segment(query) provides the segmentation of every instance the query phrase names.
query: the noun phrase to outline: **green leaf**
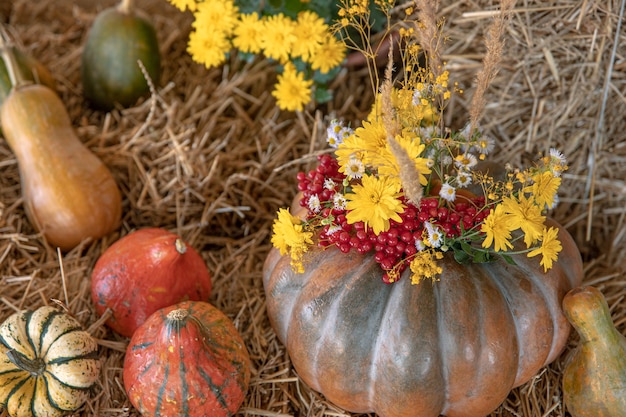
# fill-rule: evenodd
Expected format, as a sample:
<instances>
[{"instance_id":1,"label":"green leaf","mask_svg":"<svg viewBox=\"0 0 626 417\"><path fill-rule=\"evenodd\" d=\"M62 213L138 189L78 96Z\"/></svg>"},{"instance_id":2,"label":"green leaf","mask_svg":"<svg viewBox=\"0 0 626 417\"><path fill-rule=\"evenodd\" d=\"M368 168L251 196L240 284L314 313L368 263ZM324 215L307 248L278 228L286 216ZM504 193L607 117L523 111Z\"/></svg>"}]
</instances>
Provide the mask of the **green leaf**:
<instances>
[{"instance_id":1,"label":"green leaf","mask_svg":"<svg viewBox=\"0 0 626 417\"><path fill-rule=\"evenodd\" d=\"M509 255L501 254L501 256L508 264L513 265L517 265L514 259Z\"/></svg>"},{"instance_id":2,"label":"green leaf","mask_svg":"<svg viewBox=\"0 0 626 417\"><path fill-rule=\"evenodd\" d=\"M317 86L315 89L314 94L314 98L315 102L320 103L325 103L333 99L333 94L332 90L327 89L325 86Z\"/></svg>"}]
</instances>

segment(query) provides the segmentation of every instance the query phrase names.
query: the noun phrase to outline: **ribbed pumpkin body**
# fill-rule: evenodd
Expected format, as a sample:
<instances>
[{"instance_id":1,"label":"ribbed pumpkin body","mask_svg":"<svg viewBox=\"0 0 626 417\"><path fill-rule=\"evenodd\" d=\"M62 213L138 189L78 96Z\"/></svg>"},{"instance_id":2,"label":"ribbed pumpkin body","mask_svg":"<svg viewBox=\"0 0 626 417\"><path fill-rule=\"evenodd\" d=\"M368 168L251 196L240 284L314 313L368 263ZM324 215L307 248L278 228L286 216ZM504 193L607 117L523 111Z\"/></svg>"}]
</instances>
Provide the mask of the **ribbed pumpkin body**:
<instances>
[{"instance_id":1,"label":"ribbed pumpkin body","mask_svg":"<svg viewBox=\"0 0 626 417\"><path fill-rule=\"evenodd\" d=\"M70 250L87 238L96 239L105 236L120 225L122 208L120 191L108 167L79 140L74 131L68 114L61 99L48 87L36 84L15 87L1 107L0 118L4 135L18 162L26 212L34 227L43 234L49 243L64 250Z\"/></svg>"},{"instance_id":2,"label":"ribbed pumpkin body","mask_svg":"<svg viewBox=\"0 0 626 417\"><path fill-rule=\"evenodd\" d=\"M275 248L271 251L264 265L264 281L269 318L279 338L286 346L294 367L304 382L341 407L354 412L374 412L384 417L484 416L496 408L513 388L529 380L540 368L554 360L564 348L570 328L560 309L561 301L566 292L582 281L582 263L578 249L569 234L561 229L559 235L563 248L559 262L545 275L536 259L515 255L515 267L503 261L486 264L460 265L449 256L443 259L443 271L438 282L424 281L418 285L412 285L407 270L398 283L386 285L381 282L382 270L371 255L344 254L335 249L317 250L307 254L303 274L293 273L288 257L281 256Z\"/></svg>"},{"instance_id":3,"label":"ribbed pumpkin body","mask_svg":"<svg viewBox=\"0 0 626 417\"><path fill-rule=\"evenodd\" d=\"M244 400L250 377L250 363L248 353L243 341L232 321L210 303L186 301L157 311L134 333L127 350L124 365L124 386L131 402L144 417L202 417L206 416L223 417L235 415Z\"/></svg>"},{"instance_id":4,"label":"ribbed pumpkin body","mask_svg":"<svg viewBox=\"0 0 626 417\"><path fill-rule=\"evenodd\" d=\"M103 253L97 262L92 273L92 298L97 312L101 315L109 308L112 313L106 324L122 336L131 337L134 332L151 314L160 309L185 300L208 301L212 285L211 278L204 261L195 249L186 243L176 234L160 228L146 228L132 232L117 241Z\"/></svg>"},{"instance_id":5,"label":"ribbed pumpkin body","mask_svg":"<svg viewBox=\"0 0 626 417\"><path fill-rule=\"evenodd\" d=\"M0 343L4 348L0 354L0 406L4 407L12 417L22 417L39 416L52 417L64 415L66 411L77 410L89 396L88 390L98 379L101 365L97 355L97 343L80 325L73 317L52 307L42 307L34 311L26 311L12 315L0 326Z\"/></svg>"}]
</instances>

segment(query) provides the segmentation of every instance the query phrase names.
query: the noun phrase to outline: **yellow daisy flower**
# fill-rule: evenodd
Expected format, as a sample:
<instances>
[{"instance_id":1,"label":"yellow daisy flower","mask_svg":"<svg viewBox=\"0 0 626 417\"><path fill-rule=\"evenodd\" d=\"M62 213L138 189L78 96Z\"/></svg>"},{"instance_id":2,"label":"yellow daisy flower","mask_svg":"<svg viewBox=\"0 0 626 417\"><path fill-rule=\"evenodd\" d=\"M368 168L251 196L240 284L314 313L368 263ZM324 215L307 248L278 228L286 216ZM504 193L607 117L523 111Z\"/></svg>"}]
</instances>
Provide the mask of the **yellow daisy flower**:
<instances>
[{"instance_id":1,"label":"yellow daisy flower","mask_svg":"<svg viewBox=\"0 0 626 417\"><path fill-rule=\"evenodd\" d=\"M532 193L537 204L541 207L553 207L555 196L561 183L561 177L555 177L551 171L544 171L546 172L538 173L532 176L533 184L530 186L524 188L524 191Z\"/></svg>"},{"instance_id":2,"label":"yellow daisy flower","mask_svg":"<svg viewBox=\"0 0 626 417\"><path fill-rule=\"evenodd\" d=\"M366 228L371 227L376 235L389 229L390 225L390 219L400 222L401 220L399 213L404 212L405 205L398 199L401 195L399 181L385 177L379 177L368 175L362 177L361 184L353 186L353 192L345 195L347 200L347 209L346 220L351 224L361 221L364 223Z\"/></svg>"},{"instance_id":3,"label":"yellow daisy flower","mask_svg":"<svg viewBox=\"0 0 626 417\"><path fill-rule=\"evenodd\" d=\"M511 216L505 213L503 206L499 204L490 213L484 221L481 227L481 232L486 234L485 238L482 244L482 248L489 248L493 242L495 251L506 251L514 246L510 242L511 237L510 218Z\"/></svg>"},{"instance_id":4,"label":"yellow daisy flower","mask_svg":"<svg viewBox=\"0 0 626 417\"><path fill-rule=\"evenodd\" d=\"M527 257L533 257L537 255L542 255L542 259L540 263L544 268L544 272L552 268L553 262L557 260L559 252L562 250L562 246L558 238L558 229L551 227L548 229L544 228L541 239L542 243L540 247L528 253Z\"/></svg>"},{"instance_id":5,"label":"yellow daisy flower","mask_svg":"<svg viewBox=\"0 0 626 417\"><path fill-rule=\"evenodd\" d=\"M320 16L311 11L303 11L298 14L296 25L296 29L294 32L296 39L294 43L291 55L294 57L299 57L306 62L314 55L322 42L328 30L328 27Z\"/></svg>"},{"instance_id":6,"label":"yellow daisy flower","mask_svg":"<svg viewBox=\"0 0 626 417\"><path fill-rule=\"evenodd\" d=\"M181 11L183 11L183 12L188 9L193 12L196 10L197 6L196 0L169 0L170 3Z\"/></svg>"},{"instance_id":7,"label":"yellow daisy flower","mask_svg":"<svg viewBox=\"0 0 626 417\"><path fill-rule=\"evenodd\" d=\"M318 47L314 52L309 59L309 61L313 70L318 70L323 73L326 73L341 64L346 55L346 45L341 41L337 39L334 35L327 33L322 40Z\"/></svg>"},{"instance_id":8,"label":"yellow daisy flower","mask_svg":"<svg viewBox=\"0 0 626 417\"><path fill-rule=\"evenodd\" d=\"M214 33L219 32L224 33L227 37L231 35L234 27L237 25L238 17L238 9L232 0L215 0L198 3L197 8L194 14L195 19L191 26L198 32L203 32Z\"/></svg>"},{"instance_id":9,"label":"yellow daisy flower","mask_svg":"<svg viewBox=\"0 0 626 417\"><path fill-rule=\"evenodd\" d=\"M273 234L271 240L273 246L279 249L281 255L286 255L289 251L291 258L291 264L297 272L304 272L302 261L302 257L308 250L309 245L313 245L312 237L313 233L304 230L303 226L299 218L294 216L286 209L279 209L278 216L273 225Z\"/></svg>"},{"instance_id":10,"label":"yellow daisy flower","mask_svg":"<svg viewBox=\"0 0 626 417\"><path fill-rule=\"evenodd\" d=\"M240 14L238 22L234 29L232 42L234 47L243 52L256 54L261 52L261 43L260 41L261 35L264 29L264 25L257 13L252 13L250 14Z\"/></svg>"},{"instance_id":11,"label":"yellow daisy flower","mask_svg":"<svg viewBox=\"0 0 626 417\"><path fill-rule=\"evenodd\" d=\"M311 99L311 93L312 80L306 80L303 73L297 71L295 67L292 63L286 63L282 74L278 76L278 80L275 86L275 90L271 93L276 99L279 107L284 110L295 111L302 111L304 107Z\"/></svg>"},{"instance_id":12,"label":"yellow daisy flower","mask_svg":"<svg viewBox=\"0 0 626 417\"><path fill-rule=\"evenodd\" d=\"M528 247L534 244L542 235L544 227L545 216L541 215L542 211L540 207L536 205L533 199L526 198L523 194L519 196L519 200L513 197L505 197L502 203L503 209L505 213L510 214L510 227L514 230L520 228L524 234L524 241Z\"/></svg>"},{"instance_id":13,"label":"yellow daisy flower","mask_svg":"<svg viewBox=\"0 0 626 417\"><path fill-rule=\"evenodd\" d=\"M260 43L264 54L267 58L274 59L282 63L289 61L293 46L297 39L295 33L296 27L293 20L281 13L279 14L270 16L263 18L264 26L261 34Z\"/></svg>"},{"instance_id":14,"label":"yellow daisy flower","mask_svg":"<svg viewBox=\"0 0 626 417\"><path fill-rule=\"evenodd\" d=\"M226 59L225 55L231 48L230 42L223 32L208 31L191 31L188 42L187 51L192 57L193 61L203 64L208 68L218 66L224 63Z\"/></svg>"}]
</instances>

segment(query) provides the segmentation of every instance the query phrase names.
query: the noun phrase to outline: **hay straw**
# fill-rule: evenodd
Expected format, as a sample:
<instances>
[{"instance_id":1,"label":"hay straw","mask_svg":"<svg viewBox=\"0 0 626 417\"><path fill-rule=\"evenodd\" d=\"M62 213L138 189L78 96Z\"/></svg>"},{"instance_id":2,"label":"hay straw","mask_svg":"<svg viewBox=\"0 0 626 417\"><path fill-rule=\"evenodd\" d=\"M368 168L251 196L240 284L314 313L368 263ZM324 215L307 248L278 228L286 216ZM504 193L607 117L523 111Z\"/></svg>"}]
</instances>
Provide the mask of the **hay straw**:
<instances>
[{"instance_id":1,"label":"hay straw","mask_svg":"<svg viewBox=\"0 0 626 417\"><path fill-rule=\"evenodd\" d=\"M335 100L299 115L277 112L270 93L276 74L267 61L240 62L233 56L223 68L208 70L192 62L185 50L192 16L177 11L164 0L137 0L155 22L166 58L157 94L131 108L104 114L90 110L80 95L79 59L86 33L97 11L116 2L18 0L0 3L0 9L21 44L51 70L80 139L110 167L123 192L123 226L112 235L62 254L62 273L58 253L35 232L24 213L17 162L6 142L0 138L0 320L18 310L62 301L100 343L103 372L90 400L75 416L137 416L125 396L122 381L122 364L127 341L107 329L94 311L90 297L90 274L97 259L116 239L139 227L158 226L177 232L202 253L215 282L211 301L233 319L245 340L253 362L251 385L240 416L352 416L308 388L293 370L284 346L277 340L265 312L265 297L261 282L261 268L270 246L269 235L276 210L289 204L296 192L296 172L310 169L316 155L327 150L321 134L328 119L341 118L355 126L368 115L373 97L366 70L342 70L334 84ZM516 4L504 34L507 46L502 53L499 71L486 90L481 128L497 141L496 159L519 165L556 146L568 157L569 170L564 173L560 204L552 215L573 234L585 262L585 282L596 286L605 293L618 329L626 334L626 282L621 261L626 255L626 143L624 53L613 46L626 44L626 34L617 31L621 0L599 2L567 0L531 1ZM442 58L466 94L453 100L447 110L450 126L460 128L466 122L477 75L486 52L482 36L499 9L469 0L440 1L435 22L445 15L446 42L442 44ZM562 364L579 340L573 334L563 355L526 384L513 390L504 403L490 416L566 416L561 389ZM594 194L584 192L589 173L588 155L594 151Z\"/></svg>"}]
</instances>

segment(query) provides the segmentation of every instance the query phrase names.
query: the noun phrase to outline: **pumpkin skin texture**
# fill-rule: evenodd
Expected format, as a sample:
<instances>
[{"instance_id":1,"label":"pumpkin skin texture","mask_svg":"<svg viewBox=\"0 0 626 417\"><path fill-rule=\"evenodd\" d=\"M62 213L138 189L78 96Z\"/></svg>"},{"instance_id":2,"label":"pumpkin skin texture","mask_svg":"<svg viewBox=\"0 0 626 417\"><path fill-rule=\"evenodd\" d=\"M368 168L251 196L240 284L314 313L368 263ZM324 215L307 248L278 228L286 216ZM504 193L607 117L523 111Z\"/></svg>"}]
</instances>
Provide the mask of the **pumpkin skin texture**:
<instances>
[{"instance_id":1,"label":"pumpkin skin texture","mask_svg":"<svg viewBox=\"0 0 626 417\"><path fill-rule=\"evenodd\" d=\"M126 337L131 337L137 328L153 313L159 309L186 300L207 301L210 296L212 285L210 274L204 261L195 249L183 241L178 235L160 228L148 228L135 231L119 239L103 253L96 263L91 278L91 295L98 314L103 315L108 308L113 313L106 323L113 330Z\"/></svg>"},{"instance_id":2,"label":"pumpkin skin texture","mask_svg":"<svg viewBox=\"0 0 626 417\"><path fill-rule=\"evenodd\" d=\"M62 416L68 411L77 410L88 398L89 390L99 377L101 365L97 355L97 343L81 326L73 317L50 306L46 306L33 311L24 311L11 315L0 327L0 343L2 348L0 352L0 406L4 407L11 417L42 416L51 417Z\"/></svg>"},{"instance_id":3,"label":"pumpkin skin texture","mask_svg":"<svg viewBox=\"0 0 626 417\"><path fill-rule=\"evenodd\" d=\"M566 362L563 375L563 393L566 407L573 417L607 417L626 416L626 338L614 327L606 299L598 289L590 286L573 288L563 299L563 309L566 316L580 337L580 343L571 353Z\"/></svg>"},{"instance_id":4,"label":"pumpkin skin texture","mask_svg":"<svg viewBox=\"0 0 626 417\"><path fill-rule=\"evenodd\" d=\"M148 20L129 8L126 1L115 7L109 8L99 13L94 21L87 37L81 58L81 77L84 95L95 108L106 111L110 110L117 104L127 108L136 103L139 98L149 94L149 86L137 61L141 61L153 83L158 84L161 71L160 53L157 35L154 26Z\"/></svg>"},{"instance_id":5,"label":"pumpkin skin texture","mask_svg":"<svg viewBox=\"0 0 626 417\"><path fill-rule=\"evenodd\" d=\"M339 406L353 412L374 412L383 417L437 417L441 414L448 416L480 417L492 412L505 399L511 389L524 383L560 354L568 338L570 327L560 308L563 295L582 281L582 263L579 252L571 236L561 228L558 235L563 246L560 261L545 275L536 258L515 255L515 267L501 260L487 264L460 265L448 254L441 260L443 271L438 282L424 281L418 285L412 285L408 268L397 283L386 285L381 282L382 271L372 255L344 254L334 248L314 249L306 255L303 274L293 273L288 256L281 256L277 249L272 249L265 261L263 275L269 319L278 337L286 347L296 371L305 383Z\"/></svg>"},{"instance_id":6,"label":"pumpkin skin texture","mask_svg":"<svg viewBox=\"0 0 626 417\"><path fill-rule=\"evenodd\" d=\"M132 337L125 356L123 377L125 389L132 404L144 417L205 417L229 417L235 415L244 400L250 378L250 362L248 352L242 339L232 321L213 305L205 302L186 301L157 311L138 329Z\"/></svg>"},{"instance_id":7,"label":"pumpkin skin texture","mask_svg":"<svg viewBox=\"0 0 626 417\"><path fill-rule=\"evenodd\" d=\"M0 119L5 139L17 158L26 214L37 231L41 232L49 244L68 251L88 239L97 239L109 234L120 226L122 209L121 194L114 178L106 165L80 141L71 124L71 120L63 103L53 90L41 84L16 85L0 109Z\"/></svg>"}]
</instances>

